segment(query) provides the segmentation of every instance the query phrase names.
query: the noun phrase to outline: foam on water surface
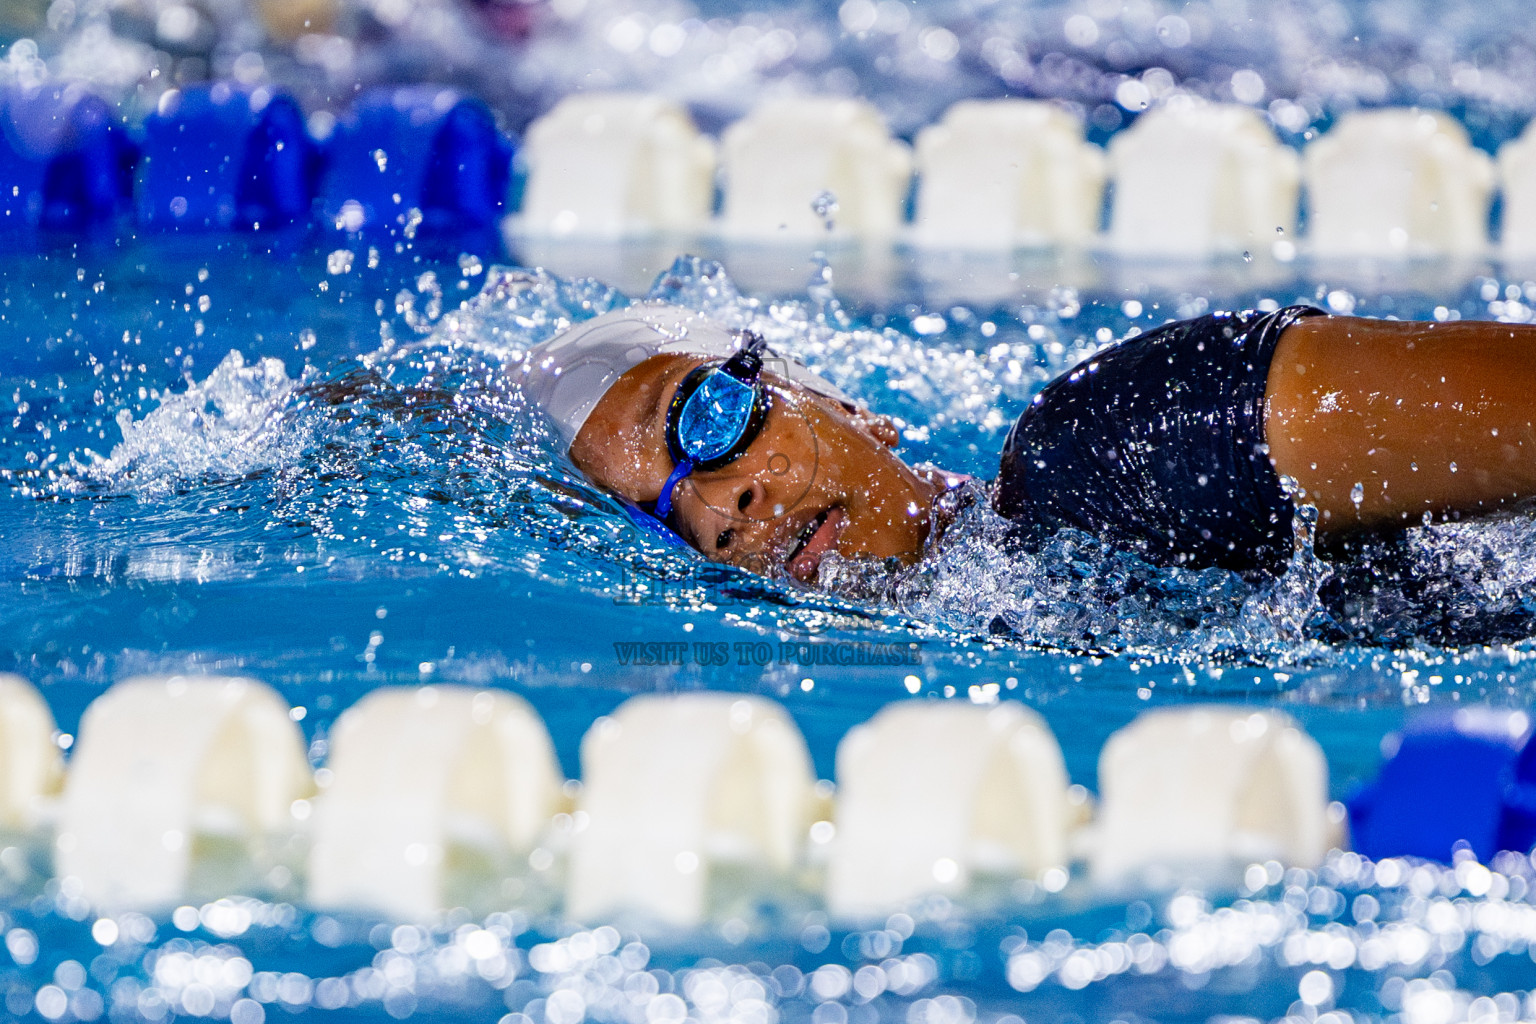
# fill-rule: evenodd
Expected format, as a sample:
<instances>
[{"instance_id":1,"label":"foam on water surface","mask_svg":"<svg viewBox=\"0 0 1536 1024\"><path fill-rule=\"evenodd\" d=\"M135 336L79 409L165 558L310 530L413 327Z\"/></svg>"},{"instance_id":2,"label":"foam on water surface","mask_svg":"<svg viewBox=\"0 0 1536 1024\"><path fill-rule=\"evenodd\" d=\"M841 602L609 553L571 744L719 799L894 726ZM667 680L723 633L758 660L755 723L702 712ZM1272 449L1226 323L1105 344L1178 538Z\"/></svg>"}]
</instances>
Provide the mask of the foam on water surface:
<instances>
[{"instance_id":1,"label":"foam on water surface","mask_svg":"<svg viewBox=\"0 0 1536 1024\"><path fill-rule=\"evenodd\" d=\"M279 470L295 461L305 445L301 430L284 429L282 417L298 383L289 378L281 361L266 357L249 366L239 351L231 351L205 380L190 382L185 390L166 397L157 408L137 421L124 409L115 419L124 439L106 456L79 468L80 476L118 490L153 498L162 497L177 486L189 486L202 479L237 479L252 473Z\"/></svg>"}]
</instances>

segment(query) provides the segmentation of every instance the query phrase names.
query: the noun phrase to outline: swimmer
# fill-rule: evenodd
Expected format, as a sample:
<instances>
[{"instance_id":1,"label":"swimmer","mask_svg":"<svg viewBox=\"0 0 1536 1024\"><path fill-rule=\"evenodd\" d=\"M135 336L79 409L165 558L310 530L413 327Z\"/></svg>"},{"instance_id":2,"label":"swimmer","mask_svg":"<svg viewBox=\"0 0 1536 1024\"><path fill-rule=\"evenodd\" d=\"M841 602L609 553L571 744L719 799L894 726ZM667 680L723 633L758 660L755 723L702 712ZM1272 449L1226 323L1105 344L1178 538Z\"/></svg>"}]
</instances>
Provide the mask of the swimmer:
<instances>
[{"instance_id":1,"label":"swimmer","mask_svg":"<svg viewBox=\"0 0 1536 1024\"><path fill-rule=\"evenodd\" d=\"M1403 322L1332 316L1298 305L1273 312L1219 313L1158 328L1105 349L1047 385L1020 416L1003 447L998 477L979 492L1029 540L1065 527L1083 530L1158 563L1278 572L1291 556L1295 504L1316 506L1318 533L1327 538L1497 509L1536 494L1536 327L1488 322ZM796 361L774 355L756 334L731 330L679 307L650 301L586 321L533 348L523 366L524 393L548 415L575 465L594 483L634 507L639 521L660 524L711 560L813 583L826 554L915 563L975 487L964 477L900 460L896 422L872 412Z\"/></svg>"}]
</instances>

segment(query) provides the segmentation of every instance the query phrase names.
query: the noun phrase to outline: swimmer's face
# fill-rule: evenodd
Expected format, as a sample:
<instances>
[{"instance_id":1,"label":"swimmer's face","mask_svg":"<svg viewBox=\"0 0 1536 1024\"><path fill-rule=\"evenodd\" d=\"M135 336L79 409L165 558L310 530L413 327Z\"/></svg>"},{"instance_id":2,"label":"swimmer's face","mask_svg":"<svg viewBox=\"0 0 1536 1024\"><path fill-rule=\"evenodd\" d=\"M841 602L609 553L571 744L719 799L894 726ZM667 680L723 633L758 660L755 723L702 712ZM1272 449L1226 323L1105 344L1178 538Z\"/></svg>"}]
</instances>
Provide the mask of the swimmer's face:
<instances>
[{"instance_id":1,"label":"swimmer's face","mask_svg":"<svg viewBox=\"0 0 1536 1024\"><path fill-rule=\"evenodd\" d=\"M770 408L761 431L738 458L717 470L692 472L674 490L671 524L684 539L711 560L733 564L767 575L789 574L804 582L814 582L823 556L833 550L846 557L894 558L906 564L919 557L929 528L929 510L940 485L905 465L891 450L899 438L891 420L855 411L764 369L763 378L770 390ZM660 355L633 367L606 392L571 446L572 461L599 486L635 503L655 501L674 466L665 439L666 412L677 388L688 372L706 360L690 356Z\"/></svg>"}]
</instances>

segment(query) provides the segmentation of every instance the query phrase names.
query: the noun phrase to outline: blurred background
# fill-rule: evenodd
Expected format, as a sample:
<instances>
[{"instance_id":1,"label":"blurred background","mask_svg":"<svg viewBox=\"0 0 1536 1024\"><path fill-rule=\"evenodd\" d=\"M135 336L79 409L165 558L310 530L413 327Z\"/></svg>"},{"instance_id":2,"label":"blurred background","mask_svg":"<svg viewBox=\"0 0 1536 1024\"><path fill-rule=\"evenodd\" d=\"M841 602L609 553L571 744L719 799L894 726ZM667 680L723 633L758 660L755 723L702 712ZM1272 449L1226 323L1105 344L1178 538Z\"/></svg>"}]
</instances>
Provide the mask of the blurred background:
<instances>
[{"instance_id":1,"label":"blurred background","mask_svg":"<svg viewBox=\"0 0 1536 1024\"><path fill-rule=\"evenodd\" d=\"M169 88L212 79L277 85L294 92L322 138L356 93L373 85L421 82L455 85L486 100L514 133L573 90L643 89L682 102L707 132L716 132L762 99L789 94L857 95L875 102L897 135L908 137L958 99L1005 96L1059 98L1086 121L1092 141L1102 141L1150 104L1180 91L1253 106L1265 112L1283 139L1296 143L1358 106L1419 105L1454 113L1481 147L1491 149L1524 126L1536 101L1536 42L1529 5L1516 0L1447 4L1428 0L1211 2L968 0L772 0L756 3L673 0L6 0L0 4L0 40L8 46L0 80L18 83L82 78L123 103L131 121Z\"/></svg>"}]
</instances>

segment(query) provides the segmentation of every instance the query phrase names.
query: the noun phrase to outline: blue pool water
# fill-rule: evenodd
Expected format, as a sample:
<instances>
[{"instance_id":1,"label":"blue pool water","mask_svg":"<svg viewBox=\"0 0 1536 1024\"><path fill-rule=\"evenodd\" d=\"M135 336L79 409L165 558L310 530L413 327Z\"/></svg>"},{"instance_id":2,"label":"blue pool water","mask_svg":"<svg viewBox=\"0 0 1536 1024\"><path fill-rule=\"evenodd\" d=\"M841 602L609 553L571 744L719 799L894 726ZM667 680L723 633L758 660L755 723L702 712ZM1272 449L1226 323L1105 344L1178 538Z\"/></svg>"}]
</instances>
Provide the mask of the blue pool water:
<instances>
[{"instance_id":1,"label":"blue pool water","mask_svg":"<svg viewBox=\"0 0 1536 1024\"><path fill-rule=\"evenodd\" d=\"M1423 707L1531 708L1536 518L1516 515L1416 529L1406 550L1412 584L1363 581L1304 550L1278 582L1150 568L1069 535L1038 560L1004 559L983 516L964 521L927 568L890 580L845 567L840 594L825 595L709 565L647 539L563 463L505 375L529 342L631 298L605 284L513 268L518 256L484 240L361 238L318 232L287 237L60 241L1 257L2 373L0 664L38 683L66 734L107 684L135 673L188 670L250 675L273 684L292 704L319 763L336 713L378 684L446 681L510 688L528 698L548 723L565 773L578 776L577 742L590 723L633 693L710 688L765 694L783 702L807 737L818 774L829 779L838 738L909 688L940 700L1020 699L1040 710L1062 742L1072 780L1093 790L1097 753L1108 735L1148 708L1211 700L1280 709L1298 719L1326 750L1335 800L1374 774L1382 738ZM1201 889L1108 893L1076 881L1056 895L1026 885L984 905L931 901L870 931L829 930L822 916L767 907L755 922L688 933L570 927L517 909L436 931L314 914L298 904L227 900L157 918L118 916L104 934L79 896L18 865L7 874L0 999L26 1019L316 1018L533 1021L873 1021L1265 1019L1516 1019L1536 978L1530 860L1441 868L1341 854L1316 873L1259 866ZM1126 286L1113 267L1069 290L1054 267L1023 273L1009 302L954 301L976 278L891 279L862 293L821 288L743 296L726 268L686 256L658 276L651 291L754 326L880 409L909 421L904 454L987 476L1009 423L1043 381L1107 339L1207 308L1311 300L1377 315L1528 318L1536 286L1489 268L1421 268L1433 291L1402 272L1373 281L1273 266L1188 269L1188 287ZM728 664L627 665L617 643L727 644ZM805 665L794 654L859 643L906 651L915 664Z\"/></svg>"},{"instance_id":2,"label":"blue pool water","mask_svg":"<svg viewBox=\"0 0 1536 1024\"><path fill-rule=\"evenodd\" d=\"M635 693L709 688L769 695L788 707L826 779L842 734L915 686L934 700L1018 699L1039 710L1061 741L1072 780L1092 790L1104 739L1146 709L1211 701L1285 711L1321 743L1339 801L1376 772L1383 739L1416 714L1471 706L1531 712L1536 684L1536 519L1523 513L1412 530L1388 580L1303 550L1278 582L1154 569L1067 535L1040 558L1004 557L983 514L972 515L922 570L888 578L843 565L830 595L713 567L650 541L570 471L505 376L524 348L563 324L652 292L758 329L876 407L907 421L903 455L988 477L1007 428L1040 384L1108 340L1211 309L1307 301L1371 316L1533 319L1536 289L1530 270L1482 263L1324 266L1232 257L1199 264L1120 263L1083 255L831 251L830 286L808 253L658 242L615 246L477 237L357 237L304 228L265 235L8 237L0 259L0 662L41 687L69 746L85 705L114 681L147 671L246 674L274 685L291 704L319 765L335 716L374 686L438 681L507 688L527 697L549 726L566 775L579 776L578 741L592 721ZM657 1024L1018 1024L1025 1021L1510 1021L1536 1017L1536 867L1517 855L1447 867L1335 854L1315 873L1267 865L1156 892L1020 886L983 902L932 900L854 932L806 911L765 905L755 920L679 934L625 922L584 931L519 906L480 920L456 913L438 930L312 912L291 891L98 921L76 891L47 879L40 850L0 836L0 1001L11 1020L390 1020ZM651 88L683 102L713 132L776 90L865 95L906 138L958 98L1011 94L1063 100L1101 143L1171 88L1219 99L1254 91L1283 141L1298 146L1354 105L1418 103L1453 112L1485 150L1514 137L1536 109L1536 65L1525 3L1334 2L784 3L351 3L350 38L315 35L290 47L259 40L249 4L163 4L110 6L56 0L0 64L0 83L82 74L136 117L170 84L214 75L288 87L312 114L342 112L362 85L432 78L485 97L514 131L573 87ZM640 666L616 644L685 643L679 665ZM905 650L914 664L824 664L813 652ZM699 664L692 652L722 646L726 664Z\"/></svg>"}]
</instances>

